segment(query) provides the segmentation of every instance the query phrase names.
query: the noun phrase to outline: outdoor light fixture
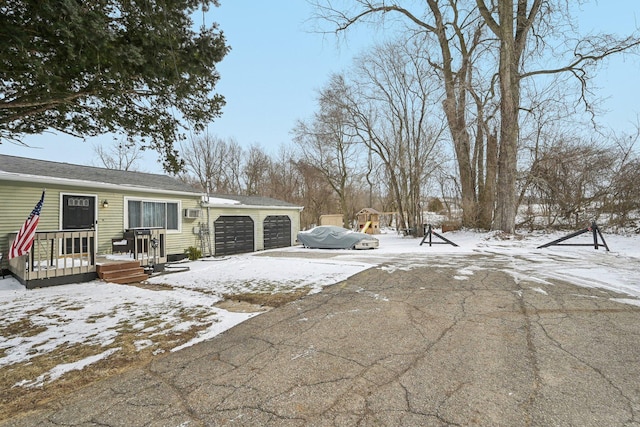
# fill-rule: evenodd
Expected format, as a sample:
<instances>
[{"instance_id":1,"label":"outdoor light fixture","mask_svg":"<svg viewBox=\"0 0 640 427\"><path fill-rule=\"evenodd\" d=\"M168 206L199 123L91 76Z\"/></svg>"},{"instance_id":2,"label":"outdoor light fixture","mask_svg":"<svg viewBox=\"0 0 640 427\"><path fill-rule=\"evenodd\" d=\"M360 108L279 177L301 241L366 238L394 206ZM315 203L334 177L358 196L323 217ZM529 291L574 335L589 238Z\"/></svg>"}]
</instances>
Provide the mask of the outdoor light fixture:
<instances>
[{"instance_id":1,"label":"outdoor light fixture","mask_svg":"<svg viewBox=\"0 0 640 427\"><path fill-rule=\"evenodd\" d=\"M103 208L108 208L109 206L108 200L105 199L102 203Z\"/></svg>"}]
</instances>

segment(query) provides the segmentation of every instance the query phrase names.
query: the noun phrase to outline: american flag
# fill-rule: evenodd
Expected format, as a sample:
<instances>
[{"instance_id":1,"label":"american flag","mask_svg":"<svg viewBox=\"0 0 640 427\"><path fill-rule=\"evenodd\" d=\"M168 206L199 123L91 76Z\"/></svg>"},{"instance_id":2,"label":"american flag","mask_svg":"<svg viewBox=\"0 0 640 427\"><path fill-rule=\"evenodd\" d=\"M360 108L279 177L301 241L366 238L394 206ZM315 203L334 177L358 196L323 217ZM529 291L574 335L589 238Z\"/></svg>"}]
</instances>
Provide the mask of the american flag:
<instances>
[{"instance_id":1,"label":"american flag","mask_svg":"<svg viewBox=\"0 0 640 427\"><path fill-rule=\"evenodd\" d=\"M45 192L43 191L40 201L36 205L27 219L21 228L11 246L9 253L9 259L27 254L32 246L40 216L41 210L44 202Z\"/></svg>"}]
</instances>

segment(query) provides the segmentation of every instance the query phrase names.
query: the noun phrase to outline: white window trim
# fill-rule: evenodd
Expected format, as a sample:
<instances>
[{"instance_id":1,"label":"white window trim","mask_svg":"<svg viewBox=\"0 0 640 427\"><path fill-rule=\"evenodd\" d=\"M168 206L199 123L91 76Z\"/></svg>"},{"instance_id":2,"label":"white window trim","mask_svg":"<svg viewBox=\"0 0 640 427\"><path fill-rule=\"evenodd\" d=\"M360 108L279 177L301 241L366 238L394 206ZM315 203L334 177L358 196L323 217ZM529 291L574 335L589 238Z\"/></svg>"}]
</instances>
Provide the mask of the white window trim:
<instances>
[{"instance_id":1,"label":"white window trim","mask_svg":"<svg viewBox=\"0 0 640 427\"><path fill-rule=\"evenodd\" d=\"M152 202L169 203L173 203L177 204L177 212L178 228L177 230L171 229L167 229L167 234L180 234L182 231L182 201L179 199L146 198L146 197L124 197L124 229L128 229L132 227L129 226L128 205L128 201Z\"/></svg>"}]
</instances>

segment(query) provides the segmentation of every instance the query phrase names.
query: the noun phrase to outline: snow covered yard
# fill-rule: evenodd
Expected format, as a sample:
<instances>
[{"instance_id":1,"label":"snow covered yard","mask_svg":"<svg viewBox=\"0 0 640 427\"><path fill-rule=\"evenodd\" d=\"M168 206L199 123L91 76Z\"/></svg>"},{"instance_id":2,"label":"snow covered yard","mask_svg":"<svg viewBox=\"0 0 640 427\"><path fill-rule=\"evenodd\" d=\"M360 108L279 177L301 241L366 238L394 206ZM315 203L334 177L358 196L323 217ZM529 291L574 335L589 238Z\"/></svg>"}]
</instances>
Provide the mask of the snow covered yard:
<instances>
[{"instance_id":1,"label":"snow covered yard","mask_svg":"<svg viewBox=\"0 0 640 427\"><path fill-rule=\"evenodd\" d=\"M154 276L143 286L116 285L99 281L32 290L27 290L12 278L0 279L0 369L3 374L0 383L0 402L5 406L19 397L27 403L44 399L70 388L74 388L170 351L174 351L210 338L261 312L234 312L217 306L226 296L251 293L276 294L299 291L315 292L368 268L377 267L389 272L427 264L455 267L457 258L475 255L478 260L477 269L503 268L517 280L524 278L542 283L549 279L560 279L581 286L602 287L625 294L619 302L640 305L640 235L604 235L611 252L591 247L556 247L535 249L540 245L558 238L563 234L529 234L505 239L496 233L476 233L463 231L445 234L460 247L443 244L419 246L420 239L405 238L393 233L379 235L380 249L368 251L314 250L295 247L216 259L208 259L186 263L190 271ZM468 280L474 272L460 269L451 280ZM592 243L592 235L586 233L571 242Z\"/></svg>"}]
</instances>

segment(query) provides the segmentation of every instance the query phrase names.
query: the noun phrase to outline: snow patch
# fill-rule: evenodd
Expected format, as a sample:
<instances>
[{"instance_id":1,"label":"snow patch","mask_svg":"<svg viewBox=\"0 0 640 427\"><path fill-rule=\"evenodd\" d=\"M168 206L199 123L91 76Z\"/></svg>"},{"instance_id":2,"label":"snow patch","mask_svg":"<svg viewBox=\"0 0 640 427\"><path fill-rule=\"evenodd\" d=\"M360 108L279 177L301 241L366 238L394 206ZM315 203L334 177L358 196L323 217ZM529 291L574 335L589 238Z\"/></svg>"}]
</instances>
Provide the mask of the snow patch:
<instances>
[{"instance_id":1,"label":"snow patch","mask_svg":"<svg viewBox=\"0 0 640 427\"><path fill-rule=\"evenodd\" d=\"M548 295L548 294L544 289L537 287L535 288L530 288L534 291L540 293L544 295Z\"/></svg>"},{"instance_id":2,"label":"snow patch","mask_svg":"<svg viewBox=\"0 0 640 427\"><path fill-rule=\"evenodd\" d=\"M212 259L184 262L190 270L151 278L150 283L170 286L172 291L160 291L98 281L28 290L12 277L0 278L0 330L11 331L0 337L0 368L26 362L35 357L58 351L69 346L86 344L105 347L113 344L123 330L146 331L148 335L135 342L136 349L153 348L155 336L207 325L195 338L170 350L175 351L212 338L240 323L260 314L231 312L215 307L225 294L288 292L302 288L314 293L373 266L387 272L406 271L421 267L451 268L454 280L467 280L477 271L498 268L519 283L534 284L527 289L546 294L538 285L551 286L556 280L579 286L603 289L602 297L611 298L610 291L621 293L614 301L640 307L640 281L637 273L640 262L640 235L605 235L612 253L590 248L552 247L541 250L538 246L561 237L560 233L525 235L518 238L464 231L447 232L447 238L459 245L419 246L420 239L406 238L393 233L377 235L381 248L369 251L321 251L296 247L278 249L278 255L271 255L270 251ZM111 349L71 364L60 364L49 371L17 383L15 387L36 387L54 380L69 370L80 369L112 355L118 349ZM472 256L475 266L460 269L460 260ZM371 292L371 297L381 301L389 301L386 297ZM415 288L424 290L429 287L418 279ZM155 349L152 354L161 354L163 349ZM28 329L31 333L22 335L19 331Z\"/></svg>"},{"instance_id":3,"label":"snow patch","mask_svg":"<svg viewBox=\"0 0 640 427\"><path fill-rule=\"evenodd\" d=\"M120 347L116 348L110 349L96 355L87 357L78 361L71 363L57 365L49 371L39 376L35 379L31 381L27 380L23 380L15 384L14 387L18 386L27 388L40 387L44 386L44 384L54 381L66 373L75 370L80 370L89 365L95 363L108 357L121 349Z\"/></svg>"}]
</instances>

